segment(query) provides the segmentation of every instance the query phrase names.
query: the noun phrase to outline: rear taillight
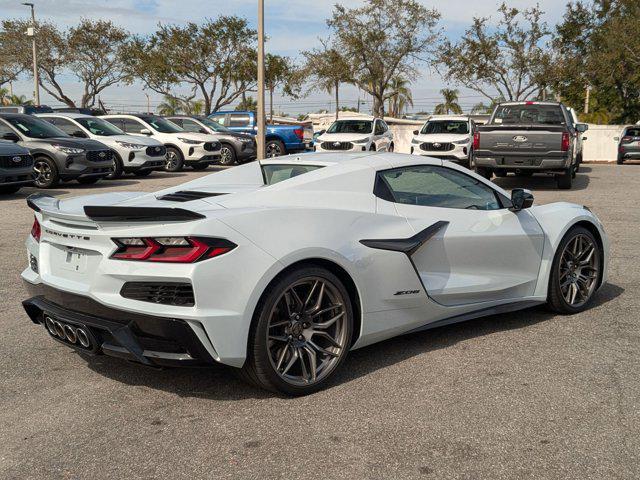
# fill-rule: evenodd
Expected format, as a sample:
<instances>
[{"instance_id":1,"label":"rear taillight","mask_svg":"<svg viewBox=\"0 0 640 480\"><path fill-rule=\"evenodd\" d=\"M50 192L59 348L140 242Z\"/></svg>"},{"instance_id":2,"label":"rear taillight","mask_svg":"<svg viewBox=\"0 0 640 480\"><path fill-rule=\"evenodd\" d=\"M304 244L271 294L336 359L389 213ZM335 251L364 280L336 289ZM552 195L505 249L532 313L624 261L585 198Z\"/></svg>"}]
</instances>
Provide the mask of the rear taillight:
<instances>
[{"instance_id":1,"label":"rear taillight","mask_svg":"<svg viewBox=\"0 0 640 480\"><path fill-rule=\"evenodd\" d=\"M219 256L234 249L237 245L225 239L198 237L133 237L131 238L116 238L112 239L118 247L110 258L122 260L173 263L192 263Z\"/></svg>"},{"instance_id":2,"label":"rear taillight","mask_svg":"<svg viewBox=\"0 0 640 480\"><path fill-rule=\"evenodd\" d=\"M294 129L294 134L302 141L304 138L304 130L301 128L296 128L298 129Z\"/></svg>"},{"instance_id":3,"label":"rear taillight","mask_svg":"<svg viewBox=\"0 0 640 480\"><path fill-rule=\"evenodd\" d=\"M34 222L31 231L31 236L37 241L35 242L40 242L41 234L41 227L37 219L37 218L34 217Z\"/></svg>"},{"instance_id":4,"label":"rear taillight","mask_svg":"<svg viewBox=\"0 0 640 480\"><path fill-rule=\"evenodd\" d=\"M633 141L634 137L628 136L623 136L621 142L624 143L631 143Z\"/></svg>"},{"instance_id":5,"label":"rear taillight","mask_svg":"<svg viewBox=\"0 0 640 480\"><path fill-rule=\"evenodd\" d=\"M562 136L561 145L561 151L565 152L569 151L570 145L570 134L567 132L563 132Z\"/></svg>"},{"instance_id":6,"label":"rear taillight","mask_svg":"<svg viewBox=\"0 0 640 480\"><path fill-rule=\"evenodd\" d=\"M474 134L473 141L473 148L474 150L478 150L480 146L480 133L476 131Z\"/></svg>"}]
</instances>

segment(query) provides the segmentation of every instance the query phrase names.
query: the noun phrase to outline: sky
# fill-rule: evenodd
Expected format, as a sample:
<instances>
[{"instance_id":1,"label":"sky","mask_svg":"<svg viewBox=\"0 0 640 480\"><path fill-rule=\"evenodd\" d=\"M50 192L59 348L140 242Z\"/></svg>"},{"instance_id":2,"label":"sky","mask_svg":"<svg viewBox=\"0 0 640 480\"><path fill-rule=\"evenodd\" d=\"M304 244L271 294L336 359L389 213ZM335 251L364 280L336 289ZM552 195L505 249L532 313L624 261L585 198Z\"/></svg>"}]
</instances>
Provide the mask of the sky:
<instances>
[{"instance_id":1,"label":"sky","mask_svg":"<svg viewBox=\"0 0 640 480\"><path fill-rule=\"evenodd\" d=\"M65 27L75 24L82 18L108 19L136 34L152 33L158 24L182 24L225 15L237 15L247 18L254 28L257 18L257 0L30 0L35 4L37 18ZM266 46L267 52L297 57L300 51L318 46L318 39L328 36L327 21L336 2L348 7L355 7L361 4L361 0L265 0L265 29L269 40ZM435 1L419 0L429 8L436 8L442 15L440 27L449 38L458 38L476 16L495 16L500 0L459 0ZM454 85L445 85L436 73L424 68L420 76L411 80L415 110L432 110L439 99L439 90L444 87L459 88L462 107L470 106L482 100L476 93ZM146 97L140 84L105 89L101 97L108 106L133 106L140 110L146 105ZM297 101L277 96L274 102L276 109L292 114L331 108L331 96L314 92ZM509 6L525 8L538 4L546 12L545 20L552 25L560 21L564 10L565 1L551 0L527 1L523 0L510 0ZM13 18L28 18L30 11L17 0L0 0L0 19ZM13 83L14 93L32 97L32 83L28 79ZM342 93L345 103L355 106L360 92L354 87L346 87ZM70 77L65 77L64 83L73 97L80 97L81 86ZM162 101L160 94L149 92L152 107ZM58 103L41 91L42 103L53 105Z\"/></svg>"}]
</instances>

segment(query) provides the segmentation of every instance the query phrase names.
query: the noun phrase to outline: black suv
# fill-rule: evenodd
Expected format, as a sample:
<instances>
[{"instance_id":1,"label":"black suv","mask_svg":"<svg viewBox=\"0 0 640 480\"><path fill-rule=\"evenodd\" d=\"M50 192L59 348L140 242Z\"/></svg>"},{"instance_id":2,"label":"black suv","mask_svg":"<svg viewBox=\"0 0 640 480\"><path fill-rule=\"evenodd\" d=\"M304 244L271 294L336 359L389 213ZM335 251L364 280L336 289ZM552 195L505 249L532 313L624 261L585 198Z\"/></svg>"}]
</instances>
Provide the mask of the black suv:
<instances>
[{"instance_id":1,"label":"black suv","mask_svg":"<svg viewBox=\"0 0 640 480\"><path fill-rule=\"evenodd\" d=\"M78 180L80 184L91 184L109 175L114 157L113 151L101 143L94 140L73 138L48 122L31 115L21 114L10 114L0 113L0 140L11 141L29 149L34 159L35 185L41 188L50 188L54 186L60 181Z\"/></svg>"},{"instance_id":2,"label":"black suv","mask_svg":"<svg viewBox=\"0 0 640 480\"><path fill-rule=\"evenodd\" d=\"M18 191L21 187L33 184L33 167L34 163L32 157L27 149L10 142L0 141L0 195L14 193Z\"/></svg>"}]
</instances>

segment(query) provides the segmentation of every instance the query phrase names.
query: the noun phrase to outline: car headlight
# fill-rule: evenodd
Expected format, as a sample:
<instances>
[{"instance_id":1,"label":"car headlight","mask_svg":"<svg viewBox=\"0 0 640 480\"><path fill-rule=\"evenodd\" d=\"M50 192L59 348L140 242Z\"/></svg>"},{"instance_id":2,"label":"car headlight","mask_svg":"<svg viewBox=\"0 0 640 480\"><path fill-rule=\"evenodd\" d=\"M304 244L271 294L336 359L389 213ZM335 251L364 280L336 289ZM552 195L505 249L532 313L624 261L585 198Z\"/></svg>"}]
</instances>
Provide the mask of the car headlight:
<instances>
[{"instance_id":1,"label":"car headlight","mask_svg":"<svg viewBox=\"0 0 640 480\"><path fill-rule=\"evenodd\" d=\"M204 143L204 141L195 140L178 137L179 138L177 139L186 144L193 145L199 145Z\"/></svg>"},{"instance_id":2,"label":"car headlight","mask_svg":"<svg viewBox=\"0 0 640 480\"><path fill-rule=\"evenodd\" d=\"M421 144L422 142L423 141L416 138L413 138L411 143L414 144Z\"/></svg>"},{"instance_id":3,"label":"car headlight","mask_svg":"<svg viewBox=\"0 0 640 480\"><path fill-rule=\"evenodd\" d=\"M469 143L470 141L469 139L466 139L462 140L454 141L451 143L458 145L465 145Z\"/></svg>"},{"instance_id":4,"label":"car headlight","mask_svg":"<svg viewBox=\"0 0 640 480\"><path fill-rule=\"evenodd\" d=\"M60 144L52 144L53 147L60 151L69 155L74 155L81 154L85 152L85 150L81 148L77 148L65 146Z\"/></svg>"},{"instance_id":5,"label":"car headlight","mask_svg":"<svg viewBox=\"0 0 640 480\"><path fill-rule=\"evenodd\" d=\"M117 144L126 149L135 150L141 150L146 148L146 145L138 144L122 141L116 141Z\"/></svg>"},{"instance_id":6,"label":"car headlight","mask_svg":"<svg viewBox=\"0 0 640 480\"><path fill-rule=\"evenodd\" d=\"M357 144L365 144L369 142L369 137L364 137L366 138L363 138L352 141L352 143Z\"/></svg>"}]
</instances>

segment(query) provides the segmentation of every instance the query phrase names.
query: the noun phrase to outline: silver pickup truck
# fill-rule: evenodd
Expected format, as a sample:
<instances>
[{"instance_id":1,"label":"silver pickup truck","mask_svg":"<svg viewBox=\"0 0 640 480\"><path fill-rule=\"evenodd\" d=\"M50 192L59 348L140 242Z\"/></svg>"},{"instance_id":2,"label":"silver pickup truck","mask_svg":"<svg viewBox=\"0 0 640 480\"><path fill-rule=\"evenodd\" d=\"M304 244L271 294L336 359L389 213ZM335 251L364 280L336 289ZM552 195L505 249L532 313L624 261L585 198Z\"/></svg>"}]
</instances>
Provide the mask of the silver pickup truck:
<instances>
[{"instance_id":1,"label":"silver pickup truck","mask_svg":"<svg viewBox=\"0 0 640 480\"><path fill-rule=\"evenodd\" d=\"M474 133L473 152L473 161L476 172L490 179L494 173L497 176L505 176L510 172L518 175L527 176L536 173L555 174L558 188L563 189L570 189L582 156L582 133L588 129L587 124L575 123L568 109L562 103L525 101L501 103L495 109L488 123L477 127Z\"/></svg>"}]
</instances>

